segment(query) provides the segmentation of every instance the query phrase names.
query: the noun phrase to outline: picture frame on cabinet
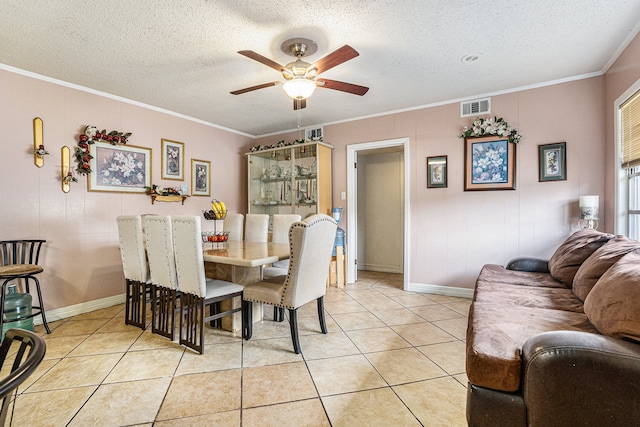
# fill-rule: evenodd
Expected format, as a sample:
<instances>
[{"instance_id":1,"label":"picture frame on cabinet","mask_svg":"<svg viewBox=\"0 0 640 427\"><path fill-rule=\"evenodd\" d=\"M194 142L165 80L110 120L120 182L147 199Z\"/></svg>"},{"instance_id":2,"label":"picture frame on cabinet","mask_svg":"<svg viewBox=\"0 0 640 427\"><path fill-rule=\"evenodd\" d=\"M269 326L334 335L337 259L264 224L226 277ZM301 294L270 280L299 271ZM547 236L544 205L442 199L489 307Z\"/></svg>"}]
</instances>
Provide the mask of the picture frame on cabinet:
<instances>
[{"instance_id":1,"label":"picture frame on cabinet","mask_svg":"<svg viewBox=\"0 0 640 427\"><path fill-rule=\"evenodd\" d=\"M480 137L465 137L464 164L464 191L511 190L515 190L516 150L516 144L510 142L508 137L493 135Z\"/></svg>"},{"instance_id":2,"label":"picture frame on cabinet","mask_svg":"<svg viewBox=\"0 0 640 427\"><path fill-rule=\"evenodd\" d=\"M151 187L151 178L152 152L151 148L128 145L113 145L109 143L97 142L90 144L90 167L92 172L88 176L88 191L96 191L130 193L146 193L146 187Z\"/></svg>"},{"instance_id":3,"label":"picture frame on cabinet","mask_svg":"<svg viewBox=\"0 0 640 427\"><path fill-rule=\"evenodd\" d=\"M427 157L427 188L446 188L448 184L447 181L448 176L447 157L446 155Z\"/></svg>"},{"instance_id":4,"label":"picture frame on cabinet","mask_svg":"<svg viewBox=\"0 0 640 427\"><path fill-rule=\"evenodd\" d=\"M210 172L211 165L210 161L191 159L192 189L192 196L210 196L210 183L211 179Z\"/></svg>"},{"instance_id":5,"label":"picture frame on cabinet","mask_svg":"<svg viewBox=\"0 0 640 427\"><path fill-rule=\"evenodd\" d=\"M539 182L556 181L562 181L567 179L566 162L566 142L558 142L560 143L545 144L539 145Z\"/></svg>"},{"instance_id":6,"label":"picture frame on cabinet","mask_svg":"<svg viewBox=\"0 0 640 427\"><path fill-rule=\"evenodd\" d=\"M162 166L161 175L162 179L184 181L184 143L165 139L161 139L162 161Z\"/></svg>"}]
</instances>

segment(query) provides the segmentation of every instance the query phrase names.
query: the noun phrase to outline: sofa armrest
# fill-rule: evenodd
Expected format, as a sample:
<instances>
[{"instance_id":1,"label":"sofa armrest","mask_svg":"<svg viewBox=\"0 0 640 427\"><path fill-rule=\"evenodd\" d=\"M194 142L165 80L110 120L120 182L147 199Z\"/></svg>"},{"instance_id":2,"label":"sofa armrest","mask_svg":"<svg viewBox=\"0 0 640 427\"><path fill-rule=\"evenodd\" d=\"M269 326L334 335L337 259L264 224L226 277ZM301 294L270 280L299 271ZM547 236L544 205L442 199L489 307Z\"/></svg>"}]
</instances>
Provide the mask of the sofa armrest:
<instances>
[{"instance_id":1,"label":"sofa armrest","mask_svg":"<svg viewBox=\"0 0 640 427\"><path fill-rule=\"evenodd\" d=\"M640 343L635 343L591 333L571 331L544 332L531 338L524 344L522 357L523 361L522 388L528 419L530 425L633 425L637 423L640 412Z\"/></svg>"},{"instance_id":2,"label":"sofa armrest","mask_svg":"<svg viewBox=\"0 0 640 427\"><path fill-rule=\"evenodd\" d=\"M507 264L506 269L511 270L532 272L549 273L548 261L546 260L535 258L522 257L513 259Z\"/></svg>"}]
</instances>

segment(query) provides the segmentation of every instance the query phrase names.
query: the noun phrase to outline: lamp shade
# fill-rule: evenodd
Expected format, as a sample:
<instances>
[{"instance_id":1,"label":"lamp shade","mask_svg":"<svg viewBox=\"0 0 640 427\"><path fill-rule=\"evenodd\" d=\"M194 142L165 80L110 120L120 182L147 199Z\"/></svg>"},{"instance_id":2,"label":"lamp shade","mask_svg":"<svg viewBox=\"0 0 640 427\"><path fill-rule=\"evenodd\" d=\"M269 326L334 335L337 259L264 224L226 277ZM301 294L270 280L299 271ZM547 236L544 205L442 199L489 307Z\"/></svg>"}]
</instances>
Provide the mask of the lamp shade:
<instances>
[{"instance_id":1,"label":"lamp shade","mask_svg":"<svg viewBox=\"0 0 640 427\"><path fill-rule=\"evenodd\" d=\"M314 91L316 87L316 83L312 80L302 77L296 77L292 79L287 81L283 84L283 88L287 95L293 99L305 99L309 97Z\"/></svg>"},{"instance_id":2,"label":"lamp shade","mask_svg":"<svg viewBox=\"0 0 640 427\"><path fill-rule=\"evenodd\" d=\"M580 212L580 218L590 220L597 220L599 213L599 195L586 195L584 196L580 196L579 200Z\"/></svg>"}]
</instances>

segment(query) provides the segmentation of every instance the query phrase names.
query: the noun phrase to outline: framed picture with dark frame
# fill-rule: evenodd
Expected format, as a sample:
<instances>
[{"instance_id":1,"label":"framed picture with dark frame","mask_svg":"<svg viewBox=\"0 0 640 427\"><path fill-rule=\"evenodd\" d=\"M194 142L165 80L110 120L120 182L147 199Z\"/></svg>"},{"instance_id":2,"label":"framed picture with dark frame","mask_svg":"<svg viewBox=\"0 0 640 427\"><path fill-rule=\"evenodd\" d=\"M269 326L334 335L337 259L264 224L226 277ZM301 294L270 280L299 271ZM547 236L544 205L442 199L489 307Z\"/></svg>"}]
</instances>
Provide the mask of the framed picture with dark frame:
<instances>
[{"instance_id":1,"label":"framed picture with dark frame","mask_svg":"<svg viewBox=\"0 0 640 427\"><path fill-rule=\"evenodd\" d=\"M539 145L539 182L556 181L567 180L566 161L566 142L561 142L557 143Z\"/></svg>"},{"instance_id":2,"label":"framed picture with dark frame","mask_svg":"<svg viewBox=\"0 0 640 427\"><path fill-rule=\"evenodd\" d=\"M210 169L211 165L210 161L192 159L191 162L192 184L192 196L210 196L210 184L211 178Z\"/></svg>"},{"instance_id":3,"label":"framed picture with dark frame","mask_svg":"<svg viewBox=\"0 0 640 427\"><path fill-rule=\"evenodd\" d=\"M88 191L122 192L129 193L146 193L146 187L151 187L151 149L129 145L113 145L109 143L96 142L90 145L90 153L93 158L90 161L91 172L88 176Z\"/></svg>"},{"instance_id":4,"label":"framed picture with dark frame","mask_svg":"<svg viewBox=\"0 0 640 427\"><path fill-rule=\"evenodd\" d=\"M162 166L161 175L162 179L173 180L184 180L184 143L166 139L162 139Z\"/></svg>"},{"instance_id":5,"label":"framed picture with dark frame","mask_svg":"<svg viewBox=\"0 0 640 427\"><path fill-rule=\"evenodd\" d=\"M464 152L465 168L464 191L505 190L515 190L516 152L515 144L509 141L508 137L493 135L480 137L465 137L465 148Z\"/></svg>"},{"instance_id":6,"label":"framed picture with dark frame","mask_svg":"<svg viewBox=\"0 0 640 427\"><path fill-rule=\"evenodd\" d=\"M427 157L427 188L446 188L447 186L448 171L447 164L447 158L446 154L441 156L437 156Z\"/></svg>"}]
</instances>

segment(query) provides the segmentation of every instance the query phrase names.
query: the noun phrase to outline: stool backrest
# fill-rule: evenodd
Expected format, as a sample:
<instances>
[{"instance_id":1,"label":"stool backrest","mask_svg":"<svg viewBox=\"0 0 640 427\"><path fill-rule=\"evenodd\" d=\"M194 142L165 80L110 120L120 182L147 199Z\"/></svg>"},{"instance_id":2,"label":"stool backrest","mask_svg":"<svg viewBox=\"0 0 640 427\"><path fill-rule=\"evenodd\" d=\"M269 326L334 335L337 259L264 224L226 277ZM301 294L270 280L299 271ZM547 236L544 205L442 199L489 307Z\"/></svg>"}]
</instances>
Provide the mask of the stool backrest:
<instances>
[{"instance_id":1,"label":"stool backrest","mask_svg":"<svg viewBox=\"0 0 640 427\"><path fill-rule=\"evenodd\" d=\"M132 216L120 216L116 218L118 229L121 259L125 278L128 280L146 283L149 277L149 270L145 250L141 216L138 215Z\"/></svg>"},{"instance_id":2,"label":"stool backrest","mask_svg":"<svg viewBox=\"0 0 640 427\"><path fill-rule=\"evenodd\" d=\"M172 289L177 289L177 283L176 270L173 249L171 223L171 217L167 216L149 216L144 218L145 229L145 233L151 280L154 285L161 286Z\"/></svg>"},{"instance_id":3,"label":"stool backrest","mask_svg":"<svg viewBox=\"0 0 640 427\"><path fill-rule=\"evenodd\" d=\"M268 234L269 214L247 214L245 218L245 241L250 242L268 242Z\"/></svg>"},{"instance_id":4,"label":"stool backrest","mask_svg":"<svg viewBox=\"0 0 640 427\"><path fill-rule=\"evenodd\" d=\"M40 336L32 332L22 329L9 329L6 333L0 349L0 367L3 368L3 372L8 372L0 381L0 399L2 399L0 414L0 425L4 426L9 409L9 404L13 405L13 393L27 378L33 374L43 360L46 350L46 343ZM11 359L10 355L15 355L10 369L5 364L5 360L8 364Z\"/></svg>"},{"instance_id":5,"label":"stool backrest","mask_svg":"<svg viewBox=\"0 0 640 427\"><path fill-rule=\"evenodd\" d=\"M181 293L193 294L202 297L206 297L206 279L203 260L201 233L201 225L199 216L174 216L172 219L173 243L178 281L179 289Z\"/></svg>"},{"instance_id":6,"label":"stool backrest","mask_svg":"<svg viewBox=\"0 0 640 427\"><path fill-rule=\"evenodd\" d=\"M289 243L289 230L291 225L295 222L301 220L301 215L295 214L274 214L273 217L272 238L271 241L274 243Z\"/></svg>"},{"instance_id":7,"label":"stool backrest","mask_svg":"<svg viewBox=\"0 0 640 427\"><path fill-rule=\"evenodd\" d=\"M20 240L10 240L0 241L0 261L1 265L26 264L30 264L37 265L39 261L39 257L42 244L46 242L46 240L33 239L24 239Z\"/></svg>"}]
</instances>

